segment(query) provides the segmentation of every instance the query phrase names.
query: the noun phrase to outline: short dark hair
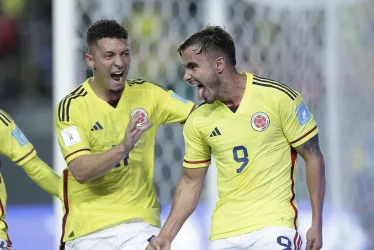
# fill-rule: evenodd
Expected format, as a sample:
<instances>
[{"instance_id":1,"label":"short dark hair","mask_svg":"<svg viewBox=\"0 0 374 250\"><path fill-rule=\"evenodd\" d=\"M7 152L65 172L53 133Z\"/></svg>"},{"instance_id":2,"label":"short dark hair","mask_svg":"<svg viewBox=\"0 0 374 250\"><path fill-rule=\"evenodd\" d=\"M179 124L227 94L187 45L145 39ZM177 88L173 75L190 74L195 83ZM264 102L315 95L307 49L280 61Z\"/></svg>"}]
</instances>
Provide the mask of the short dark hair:
<instances>
[{"instance_id":1,"label":"short dark hair","mask_svg":"<svg viewBox=\"0 0 374 250\"><path fill-rule=\"evenodd\" d=\"M224 53L227 57L230 63L234 66L236 65L236 58L235 45L232 36L220 26L207 26L206 28L193 34L179 46L178 51L181 56L182 52L188 47L193 45L197 45L198 49L197 54L203 53L206 54L210 54L218 51Z\"/></svg>"},{"instance_id":2,"label":"short dark hair","mask_svg":"<svg viewBox=\"0 0 374 250\"><path fill-rule=\"evenodd\" d=\"M88 46L90 46L94 44L99 40L103 38L110 38L127 39L128 37L128 31L121 25L117 22L118 21L112 20L103 19L97 21L88 28L86 35L86 42Z\"/></svg>"}]
</instances>

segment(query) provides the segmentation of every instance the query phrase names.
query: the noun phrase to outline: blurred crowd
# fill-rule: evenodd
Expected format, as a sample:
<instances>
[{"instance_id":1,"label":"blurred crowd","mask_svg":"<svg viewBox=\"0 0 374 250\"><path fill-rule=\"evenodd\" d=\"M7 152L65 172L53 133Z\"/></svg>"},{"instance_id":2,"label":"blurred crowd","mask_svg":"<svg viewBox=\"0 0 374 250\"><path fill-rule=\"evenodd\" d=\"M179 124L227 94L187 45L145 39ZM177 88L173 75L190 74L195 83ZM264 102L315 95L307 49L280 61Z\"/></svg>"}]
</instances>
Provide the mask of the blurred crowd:
<instances>
[{"instance_id":1,"label":"blurred crowd","mask_svg":"<svg viewBox=\"0 0 374 250\"><path fill-rule=\"evenodd\" d=\"M11 100L15 101L19 98L26 97L51 97L52 75L52 64L51 7L51 0L2 0L0 4L0 98L1 102Z\"/></svg>"}]
</instances>

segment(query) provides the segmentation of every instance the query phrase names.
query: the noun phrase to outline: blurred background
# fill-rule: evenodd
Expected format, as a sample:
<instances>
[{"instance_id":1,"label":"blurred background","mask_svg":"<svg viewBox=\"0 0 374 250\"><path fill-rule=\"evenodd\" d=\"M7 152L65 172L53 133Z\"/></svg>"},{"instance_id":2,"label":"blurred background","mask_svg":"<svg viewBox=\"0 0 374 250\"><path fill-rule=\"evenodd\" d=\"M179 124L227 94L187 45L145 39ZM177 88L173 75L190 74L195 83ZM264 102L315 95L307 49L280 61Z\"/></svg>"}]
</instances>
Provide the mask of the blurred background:
<instances>
[{"instance_id":1,"label":"blurred background","mask_svg":"<svg viewBox=\"0 0 374 250\"><path fill-rule=\"evenodd\" d=\"M143 78L173 90L183 97L197 102L194 90L182 81L183 68L176 48L187 36L209 24L221 24L233 35L237 48L238 69L279 81L301 92L319 125L321 146L325 156L328 182L324 214L324 249L338 250L374 250L374 124L374 27L374 0L342 0L338 1L306 0L301 1L285 0L161 0L126 1L122 0L0 0L0 107L12 116L37 150L41 158L61 173L64 166L54 140L53 115L55 103L91 74L84 61L85 48L84 34L89 25L101 18L116 19L129 29L132 54L130 77ZM8 194L7 218L10 235L16 250L33 249L46 250L55 249L61 230L61 214L59 201L54 201L26 176L23 170L1 156L2 166L1 171L4 177ZM160 200L163 205L163 221L167 215L175 186L181 174L184 145L179 124L159 128L155 153L155 186ZM214 164L212 165L198 209L189 220L173 244L174 249L207 249L210 226L210 216L216 200ZM299 161L297 191L299 206L300 231L304 237L311 220L308 191L306 187L304 165Z\"/></svg>"}]
</instances>

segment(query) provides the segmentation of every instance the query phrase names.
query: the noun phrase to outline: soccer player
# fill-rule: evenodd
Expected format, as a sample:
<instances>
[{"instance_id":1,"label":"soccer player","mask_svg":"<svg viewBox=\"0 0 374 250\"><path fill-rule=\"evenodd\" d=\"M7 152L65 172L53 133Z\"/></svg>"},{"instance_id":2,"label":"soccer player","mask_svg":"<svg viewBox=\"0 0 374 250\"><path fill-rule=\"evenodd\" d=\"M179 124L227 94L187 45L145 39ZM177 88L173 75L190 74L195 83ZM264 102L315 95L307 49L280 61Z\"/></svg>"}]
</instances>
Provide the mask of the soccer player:
<instances>
[{"instance_id":1,"label":"soccer player","mask_svg":"<svg viewBox=\"0 0 374 250\"><path fill-rule=\"evenodd\" d=\"M246 72L241 73L236 70L235 47L232 37L222 27L210 26L189 37L178 49L185 66L184 80L197 87L199 97L205 100L189 117L184 127L186 150L183 175L176 189L171 212L158 237L153 237L147 249L170 249L170 244L186 220L196 207L212 155L216 161L219 199L212 218L210 250L225 250L247 249L253 250L300 249L301 239L297 230L298 224L298 212L295 196L296 158L299 153L306 163L306 178L312 206L312 224L307 233L307 250L322 248L322 210L325 191L324 160L319 146L317 125L299 93L291 88L272 80L262 78Z\"/></svg>"},{"instance_id":2,"label":"soccer player","mask_svg":"<svg viewBox=\"0 0 374 250\"><path fill-rule=\"evenodd\" d=\"M144 249L148 244L147 239L153 234L157 234L160 229L160 213L161 207L155 193L153 183L154 161L154 150L156 131L160 124L173 123L184 123L195 105L183 99L173 92L143 80L128 80L127 76L130 64L130 50L127 30L115 21L109 20L99 20L89 27L86 36L88 51L85 57L87 64L93 71L93 77L88 79L61 101L56 109L56 131L60 147L68 167L63 172L63 204L64 208L62 244L60 248L97 250L106 249Z\"/></svg>"},{"instance_id":3,"label":"soccer player","mask_svg":"<svg viewBox=\"0 0 374 250\"><path fill-rule=\"evenodd\" d=\"M60 178L46 163L39 158L32 144L30 143L11 117L4 111L0 110L0 154L1 154L9 158L19 166L23 168L27 175L45 191L55 196L59 197L59 187L58 185ZM0 172L0 250L8 249L7 250L13 249L12 243L8 235L8 226L6 222L6 204L7 196L5 184Z\"/></svg>"}]
</instances>

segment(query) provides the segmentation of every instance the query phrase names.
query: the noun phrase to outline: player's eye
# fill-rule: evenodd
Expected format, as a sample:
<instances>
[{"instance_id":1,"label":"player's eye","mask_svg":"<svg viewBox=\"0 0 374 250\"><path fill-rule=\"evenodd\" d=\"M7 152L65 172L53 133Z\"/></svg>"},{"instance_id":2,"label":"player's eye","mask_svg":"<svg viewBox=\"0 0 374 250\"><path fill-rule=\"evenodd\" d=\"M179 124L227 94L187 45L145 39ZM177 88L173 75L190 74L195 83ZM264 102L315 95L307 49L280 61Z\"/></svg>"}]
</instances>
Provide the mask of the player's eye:
<instances>
[{"instance_id":1,"label":"player's eye","mask_svg":"<svg viewBox=\"0 0 374 250\"><path fill-rule=\"evenodd\" d=\"M129 56L130 55L130 51L126 51L122 53L122 56Z\"/></svg>"},{"instance_id":2,"label":"player's eye","mask_svg":"<svg viewBox=\"0 0 374 250\"><path fill-rule=\"evenodd\" d=\"M113 58L113 54L106 54L104 57L107 59L109 59Z\"/></svg>"}]
</instances>

